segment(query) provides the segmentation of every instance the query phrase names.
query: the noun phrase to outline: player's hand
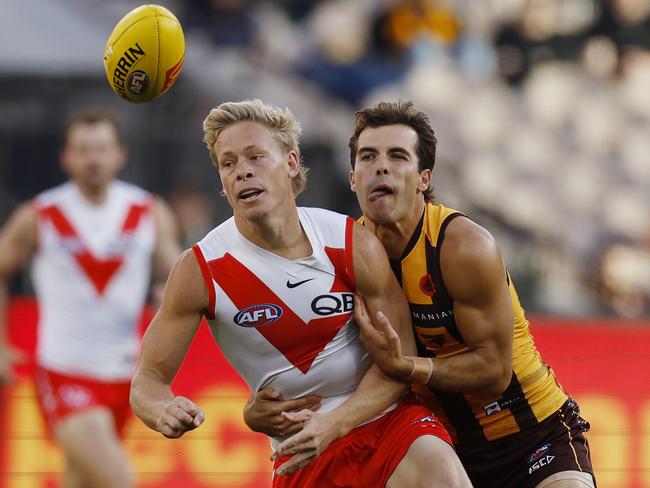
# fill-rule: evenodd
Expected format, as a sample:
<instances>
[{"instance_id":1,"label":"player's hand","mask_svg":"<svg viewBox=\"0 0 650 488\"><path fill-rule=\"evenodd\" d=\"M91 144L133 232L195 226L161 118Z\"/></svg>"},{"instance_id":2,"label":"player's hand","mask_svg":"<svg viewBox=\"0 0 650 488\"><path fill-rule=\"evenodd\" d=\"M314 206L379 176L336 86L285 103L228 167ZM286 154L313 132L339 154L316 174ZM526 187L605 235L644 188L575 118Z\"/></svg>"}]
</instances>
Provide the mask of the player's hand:
<instances>
[{"instance_id":1,"label":"player's hand","mask_svg":"<svg viewBox=\"0 0 650 488\"><path fill-rule=\"evenodd\" d=\"M26 361L26 357L21 350L8 346L0 346L0 385L8 385L12 383L14 379L13 368L14 364L24 363Z\"/></svg>"},{"instance_id":2,"label":"player's hand","mask_svg":"<svg viewBox=\"0 0 650 488\"><path fill-rule=\"evenodd\" d=\"M186 432L194 429L200 426L205 420L205 415L204 411L187 398L179 396L168 402L156 423L156 430L168 438L179 438Z\"/></svg>"},{"instance_id":3,"label":"player's hand","mask_svg":"<svg viewBox=\"0 0 650 488\"><path fill-rule=\"evenodd\" d=\"M371 319L363 300L359 295L355 293L354 302L354 318L359 327L361 340L377 365L384 374L396 379L404 379L411 373L413 362L402 355L399 336L393 328L388 319L382 312L377 312L375 320Z\"/></svg>"},{"instance_id":4,"label":"player's hand","mask_svg":"<svg viewBox=\"0 0 650 488\"><path fill-rule=\"evenodd\" d=\"M321 396L315 395L310 395L290 400L283 400L280 393L276 389L266 388L259 391L249 399L244 409L244 420L251 430L264 433L274 437L283 437L297 433L302 429L302 422L292 420L282 415L283 412L292 412L307 409L315 411L320 407Z\"/></svg>"},{"instance_id":5,"label":"player's hand","mask_svg":"<svg viewBox=\"0 0 650 488\"><path fill-rule=\"evenodd\" d=\"M277 468L276 474L280 476L288 475L307 465L315 459L335 440L343 435L338 423L331 413L320 414L309 410L303 410L299 412L286 412L281 415L294 422L304 423L303 429L298 433L287 439L278 446L271 456L271 460L286 456L293 456Z\"/></svg>"}]
</instances>

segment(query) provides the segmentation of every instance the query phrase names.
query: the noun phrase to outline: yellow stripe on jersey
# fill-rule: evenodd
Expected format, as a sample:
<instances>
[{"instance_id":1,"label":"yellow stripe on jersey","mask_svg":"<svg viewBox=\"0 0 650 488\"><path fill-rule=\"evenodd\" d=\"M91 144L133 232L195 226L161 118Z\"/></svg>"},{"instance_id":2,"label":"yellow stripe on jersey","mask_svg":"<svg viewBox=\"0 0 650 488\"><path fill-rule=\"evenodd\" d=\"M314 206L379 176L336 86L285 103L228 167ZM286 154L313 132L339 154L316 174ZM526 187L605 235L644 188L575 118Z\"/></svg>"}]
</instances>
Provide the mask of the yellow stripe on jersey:
<instances>
[{"instance_id":1,"label":"yellow stripe on jersey","mask_svg":"<svg viewBox=\"0 0 650 488\"><path fill-rule=\"evenodd\" d=\"M511 384L501 397L490 398L436 391L430 392L414 386L414 390L439 414L448 427L456 442L477 442L497 439L522 430L543 420L556 411L567 400L567 396L557 382L551 369L543 363L530 334L529 325L512 281L508 277L508 284L513 306L513 374ZM445 287L439 265L438 247L443 243L445 226L455 217L465 217L455 210L428 203L425 210L422 224L416 231L422 234L412 237L401 261L401 283L410 305L413 324L421 354L439 357L445 357L463 353L468 349L457 327L453 314L453 302Z\"/></svg>"}]
</instances>

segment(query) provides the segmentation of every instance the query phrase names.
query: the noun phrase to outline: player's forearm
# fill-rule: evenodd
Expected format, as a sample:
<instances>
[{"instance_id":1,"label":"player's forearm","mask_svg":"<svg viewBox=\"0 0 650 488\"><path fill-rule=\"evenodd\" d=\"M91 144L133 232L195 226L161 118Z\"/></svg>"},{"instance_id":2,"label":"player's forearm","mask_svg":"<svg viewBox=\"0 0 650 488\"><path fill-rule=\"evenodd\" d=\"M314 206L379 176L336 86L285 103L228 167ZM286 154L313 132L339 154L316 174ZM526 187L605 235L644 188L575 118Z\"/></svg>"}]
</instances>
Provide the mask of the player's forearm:
<instances>
[{"instance_id":1,"label":"player's forearm","mask_svg":"<svg viewBox=\"0 0 650 488\"><path fill-rule=\"evenodd\" d=\"M415 361L415 370L412 376L414 382L424 383L429 376L429 380L426 383L429 387L445 391L494 396L499 395L506 389L510 381L512 368L502 361L488 358L476 351L469 351L458 355L444 358L409 358ZM427 363L431 359L431 366Z\"/></svg>"},{"instance_id":2,"label":"player's forearm","mask_svg":"<svg viewBox=\"0 0 650 488\"><path fill-rule=\"evenodd\" d=\"M336 424L340 430L341 437L359 425L378 415L401 398L404 394L407 388L405 384L394 381L385 376L376 365L372 365L353 394L341 405L331 413L336 418Z\"/></svg>"},{"instance_id":3,"label":"player's forearm","mask_svg":"<svg viewBox=\"0 0 650 488\"><path fill-rule=\"evenodd\" d=\"M171 391L170 385L163 382L159 376L151 372L138 370L132 380L130 394L130 404L135 414L150 428L157 430L158 421L165 407L169 402L174 400L174 396Z\"/></svg>"}]
</instances>

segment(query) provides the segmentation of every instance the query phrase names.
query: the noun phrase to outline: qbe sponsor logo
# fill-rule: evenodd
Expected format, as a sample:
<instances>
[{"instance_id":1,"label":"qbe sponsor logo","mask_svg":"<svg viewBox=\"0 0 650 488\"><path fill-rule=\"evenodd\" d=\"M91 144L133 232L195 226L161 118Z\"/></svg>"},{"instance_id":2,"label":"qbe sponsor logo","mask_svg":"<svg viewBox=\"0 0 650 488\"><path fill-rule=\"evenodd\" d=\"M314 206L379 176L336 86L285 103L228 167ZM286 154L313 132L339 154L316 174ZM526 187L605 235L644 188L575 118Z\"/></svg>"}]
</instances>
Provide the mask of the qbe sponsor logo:
<instances>
[{"instance_id":1,"label":"qbe sponsor logo","mask_svg":"<svg viewBox=\"0 0 650 488\"><path fill-rule=\"evenodd\" d=\"M350 293L343 293L339 295L329 294L320 295L313 299L311 303L311 308L314 313L320 316L326 316L343 313L351 313L354 309L354 295Z\"/></svg>"}]
</instances>

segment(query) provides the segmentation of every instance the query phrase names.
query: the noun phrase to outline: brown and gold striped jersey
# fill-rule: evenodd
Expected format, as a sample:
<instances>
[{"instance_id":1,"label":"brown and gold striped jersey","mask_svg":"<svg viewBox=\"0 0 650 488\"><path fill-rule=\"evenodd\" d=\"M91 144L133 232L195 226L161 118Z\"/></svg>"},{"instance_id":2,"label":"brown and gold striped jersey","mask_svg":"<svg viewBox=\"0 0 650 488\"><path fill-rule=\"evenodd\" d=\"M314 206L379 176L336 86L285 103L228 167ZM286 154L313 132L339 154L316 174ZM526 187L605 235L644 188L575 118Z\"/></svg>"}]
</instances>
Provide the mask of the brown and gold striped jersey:
<instances>
[{"instance_id":1,"label":"brown and gold striped jersey","mask_svg":"<svg viewBox=\"0 0 650 488\"><path fill-rule=\"evenodd\" d=\"M465 444L498 439L525 429L540 422L556 411L567 400L567 396L556 380L554 373L542 360L535 346L526 317L513 284L509 276L503 276L508 283L513 309L514 336L513 341L513 371L511 383L500 397L484 397L439 391L431 391L423 386L414 387L414 391L438 413L457 443ZM391 266L408 299L420 356L445 357L462 353L468 349L455 321L453 299L446 290L440 267L440 249L447 225L455 218L466 218L463 214L440 205L427 203L424 214L400 260L391 260Z\"/></svg>"}]
</instances>

